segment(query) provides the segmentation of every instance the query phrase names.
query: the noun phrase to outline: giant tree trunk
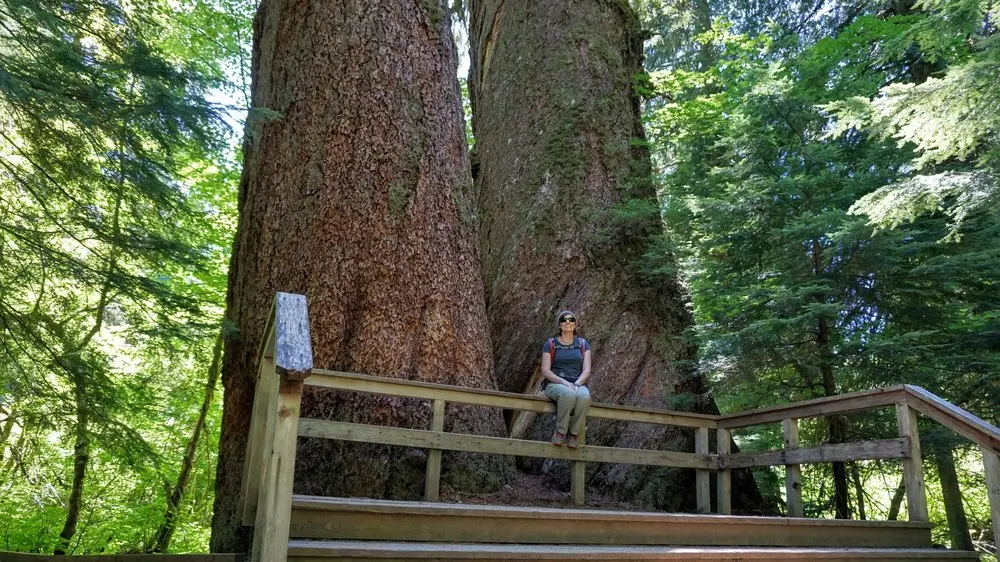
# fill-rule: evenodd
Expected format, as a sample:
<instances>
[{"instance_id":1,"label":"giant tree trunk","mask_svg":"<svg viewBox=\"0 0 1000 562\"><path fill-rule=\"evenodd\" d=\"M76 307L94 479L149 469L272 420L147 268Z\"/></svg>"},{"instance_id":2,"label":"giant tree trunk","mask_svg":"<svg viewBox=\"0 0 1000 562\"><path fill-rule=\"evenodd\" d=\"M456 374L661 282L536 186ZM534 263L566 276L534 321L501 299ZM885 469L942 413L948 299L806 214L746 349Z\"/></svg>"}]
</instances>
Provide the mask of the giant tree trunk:
<instances>
[{"instance_id":1,"label":"giant tree trunk","mask_svg":"<svg viewBox=\"0 0 1000 562\"><path fill-rule=\"evenodd\" d=\"M480 247L497 382L502 390L522 392L533 371L544 339L556 331L556 313L565 307L578 313L580 332L592 342L595 356L591 388L596 401L652 407L715 411L702 378L692 367L696 349L680 335L692 323L687 296L676 278L674 261L667 251L639 114L639 102L632 85L641 75L642 34L637 19L625 2L593 0L576 1L472 0L470 40L473 60L469 78L476 142L473 164L480 221ZM588 483L618 497L665 509L694 509L692 476L689 472L590 464ZM671 428L590 422L586 433L589 444L693 451L692 433ZM536 426L534 436L548 437Z\"/></svg>"},{"instance_id":2,"label":"giant tree trunk","mask_svg":"<svg viewBox=\"0 0 1000 562\"><path fill-rule=\"evenodd\" d=\"M469 172L449 19L440 1L378 2L263 0L254 23L253 106L278 112L281 118L258 122L249 130L240 196L240 219L229 278L228 311L241 336L226 346L223 375L225 398L212 543L213 551L240 551L246 544L235 510L253 392L255 355L275 290L307 294L316 367L483 388L495 388L477 251ZM300 441L296 467L296 493L413 498L422 488L422 452L308 439ZM337 393L305 393L303 416L424 428L430 420L429 403ZM510 459L464 457L443 462L444 480L456 485L495 487L511 473ZM499 410L449 409L445 429L498 436L505 431Z\"/></svg>"}]
</instances>

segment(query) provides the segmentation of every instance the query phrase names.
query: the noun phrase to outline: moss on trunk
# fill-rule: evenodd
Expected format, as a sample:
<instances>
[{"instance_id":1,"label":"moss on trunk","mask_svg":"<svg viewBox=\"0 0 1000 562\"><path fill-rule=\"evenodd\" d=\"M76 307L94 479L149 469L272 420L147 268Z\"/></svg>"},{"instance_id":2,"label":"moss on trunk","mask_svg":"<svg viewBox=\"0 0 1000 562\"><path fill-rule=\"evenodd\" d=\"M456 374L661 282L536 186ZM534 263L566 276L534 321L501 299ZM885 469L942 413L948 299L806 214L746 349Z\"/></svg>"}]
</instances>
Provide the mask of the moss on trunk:
<instances>
[{"instance_id":1,"label":"moss on trunk","mask_svg":"<svg viewBox=\"0 0 1000 562\"><path fill-rule=\"evenodd\" d=\"M543 340L554 333L556 312L567 307L578 313L580 331L593 345L595 357L591 388L596 401L714 413L716 407L694 365L696 350L682 334L692 323L687 294L679 282L669 240L662 227L640 115L640 100L633 87L645 78L641 66L643 33L627 2L605 0L533 2L522 0L480 0L472 2L470 88L476 144L473 160L480 221L480 246L497 381L503 391L522 391L534 369ZM622 499L670 510L694 510L693 471L591 464L588 483ZM590 421L586 435L589 443L627 447L693 451L693 433L681 429ZM747 472L737 486L757 492ZM532 435L544 438L544 417ZM760 508L758 494L756 505L736 505L749 511Z\"/></svg>"}]
</instances>

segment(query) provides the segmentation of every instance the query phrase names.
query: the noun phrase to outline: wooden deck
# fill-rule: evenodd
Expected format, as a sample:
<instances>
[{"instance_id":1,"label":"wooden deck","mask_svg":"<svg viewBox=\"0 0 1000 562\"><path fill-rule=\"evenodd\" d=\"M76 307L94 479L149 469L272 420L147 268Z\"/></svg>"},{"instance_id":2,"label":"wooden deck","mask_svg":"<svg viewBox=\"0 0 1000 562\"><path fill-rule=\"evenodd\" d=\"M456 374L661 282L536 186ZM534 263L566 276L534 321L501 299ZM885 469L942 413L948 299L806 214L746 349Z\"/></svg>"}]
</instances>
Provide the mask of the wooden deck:
<instances>
[{"instance_id":1,"label":"wooden deck","mask_svg":"<svg viewBox=\"0 0 1000 562\"><path fill-rule=\"evenodd\" d=\"M407 562L434 560L462 561L507 560L529 561L576 560L655 561L653 560L730 562L755 561L797 561L856 562L860 560L940 562L962 560L979 560L974 553L934 549L804 548L722 547L605 546L470 544L438 544L398 542L324 541L289 541L289 560L300 562L380 561Z\"/></svg>"},{"instance_id":2,"label":"wooden deck","mask_svg":"<svg viewBox=\"0 0 1000 562\"><path fill-rule=\"evenodd\" d=\"M517 438L460 434L444 431L447 402L534 413L553 412L554 404L540 397L313 368L306 297L278 292L258 358L259 369L240 501L244 525L254 526L253 562L378 559L409 560L448 559L566 560L570 559L645 560L932 560L977 559L976 554L931 548L917 417L921 414L959 433L981 447L996 544L1000 536L1000 429L920 388L903 385L776 406L738 414L708 415L594 403L587 417L684 427L694 433L694 451L644 450L588 445L581 432L580 447L572 450ZM696 506L701 515L630 513L438 504L442 456L444 450L563 459L571 462L571 497L576 505L584 505L586 463L601 462L675 467L694 470ZM423 448L427 451L425 503L297 497L292 494L297 436ZM801 464L890 458L902 460L908 523L803 519ZM426 430L298 418L303 386L429 400L433 416ZM799 420L877 409L895 409L898 438L801 447L798 438ZM731 472L735 467L785 466L788 518L731 517ZM781 450L734 454L729 450L732 429L780 422L786 440ZM714 507L709 482L714 471L717 484Z\"/></svg>"},{"instance_id":3,"label":"wooden deck","mask_svg":"<svg viewBox=\"0 0 1000 562\"><path fill-rule=\"evenodd\" d=\"M297 538L384 541L401 541L463 543L510 543L564 545L627 545L774 546L931 548L930 523L917 522L832 520L797 518L638 512L478 505L296 496L293 502L290 537Z\"/></svg>"},{"instance_id":4,"label":"wooden deck","mask_svg":"<svg viewBox=\"0 0 1000 562\"><path fill-rule=\"evenodd\" d=\"M237 562L243 559L243 555L231 554L127 554L103 555L52 555L0 552L0 562Z\"/></svg>"}]
</instances>

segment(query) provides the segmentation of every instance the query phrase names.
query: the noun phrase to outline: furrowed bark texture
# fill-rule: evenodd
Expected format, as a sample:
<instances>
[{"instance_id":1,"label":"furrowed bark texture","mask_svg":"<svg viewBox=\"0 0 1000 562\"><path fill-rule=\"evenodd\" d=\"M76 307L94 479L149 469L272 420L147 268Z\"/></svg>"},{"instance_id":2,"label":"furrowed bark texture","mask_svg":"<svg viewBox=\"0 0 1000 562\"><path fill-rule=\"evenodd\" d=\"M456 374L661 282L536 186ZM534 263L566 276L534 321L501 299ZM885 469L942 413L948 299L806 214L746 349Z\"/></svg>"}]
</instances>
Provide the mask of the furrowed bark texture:
<instances>
[{"instance_id":1,"label":"furrowed bark texture","mask_svg":"<svg viewBox=\"0 0 1000 562\"><path fill-rule=\"evenodd\" d=\"M255 357L275 291L303 293L308 297L315 367L483 388L495 388L477 251L470 177L448 17L439 2L385 0L376 2L263 0L254 24L253 105L280 113L280 119L256 120L250 127L240 194L240 218L229 278L228 311L241 336L226 345L223 374L225 399L212 544L213 551L245 551L247 537L235 513L256 372ZM422 452L309 439L298 442L295 492L312 494L381 497L419 497L423 477ZM421 428L429 426L430 403L306 390L302 416ZM508 459L463 456L444 459L445 482L458 486L497 486L514 470ZM499 410L449 409L445 429L498 436L505 431Z\"/></svg>"},{"instance_id":2,"label":"furrowed bark texture","mask_svg":"<svg viewBox=\"0 0 1000 562\"><path fill-rule=\"evenodd\" d=\"M470 82L476 142L473 165L480 221L480 247L497 382L502 390L521 392L534 370L543 340L556 332L556 313L565 307L578 313L580 332L592 343L595 358L590 386L596 401L708 412L717 410L693 364L696 350L680 336L692 322L687 295L677 280L673 258L666 252L661 221L633 83L640 76L642 39L638 21L625 2L591 0L581 1L473 0L470 39L472 54ZM695 510L693 472L612 465L589 465L588 484L620 498L663 509ZM587 430L588 444L693 451L693 433L672 428L590 421ZM754 509L760 504L756 489L744 471L732 487L757 499L733 498L736 509ZM541 418L528 437L542 438L551 421Z\"/></svg>"}]
</instances>

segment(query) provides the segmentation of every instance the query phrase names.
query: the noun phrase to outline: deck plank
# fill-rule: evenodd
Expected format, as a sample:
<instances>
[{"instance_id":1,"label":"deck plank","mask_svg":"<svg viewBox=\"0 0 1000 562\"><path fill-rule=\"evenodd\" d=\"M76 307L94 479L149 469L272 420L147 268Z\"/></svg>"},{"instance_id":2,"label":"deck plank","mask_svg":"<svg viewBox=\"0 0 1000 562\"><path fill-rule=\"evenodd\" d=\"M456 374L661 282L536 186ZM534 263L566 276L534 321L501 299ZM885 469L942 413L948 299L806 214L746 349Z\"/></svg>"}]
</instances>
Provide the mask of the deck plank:
<instances>
[{"instance_id":1,"label":"deck plank","mask_svg":"<svg viewBox=\"0 0 1000 562\"><path fill-rule=\"evenodd\" d=\"M907 548L885 549L855 548L796 548L605 546L555 545L444 544L397 542L336 541L297 541L290 541L289 559L299 562L360 559L373 560L643 560L708 560L712 561L777 560L820 560L827 562L866 560L900 561L907 560L935 561L974 560L978 559L974 553L941 549L919 549Z\"/></svg>"}]
</instances>

